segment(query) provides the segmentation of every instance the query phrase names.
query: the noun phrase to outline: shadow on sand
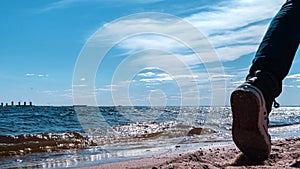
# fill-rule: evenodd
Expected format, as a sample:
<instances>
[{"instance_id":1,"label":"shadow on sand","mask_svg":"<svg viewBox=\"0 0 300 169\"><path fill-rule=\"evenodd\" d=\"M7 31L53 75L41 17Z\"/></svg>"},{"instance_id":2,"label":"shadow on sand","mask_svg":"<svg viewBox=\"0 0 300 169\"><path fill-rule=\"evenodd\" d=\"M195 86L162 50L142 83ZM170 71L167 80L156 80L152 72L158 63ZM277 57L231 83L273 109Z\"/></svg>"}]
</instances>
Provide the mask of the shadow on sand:
<instances>
[{"instance_id":1,"label":"shadow on sand","mask_svg":"<svg viewBox=\"0 0 300 169\"><path fill-rule=\"evenodd\" d=\"M264 165L264 162L258 161L253 161L248 158L243 154L240 154L237 158L233 163L233 164L230 165L233 166L249 166L260 165Z\"/></svg>"}]
</instances>

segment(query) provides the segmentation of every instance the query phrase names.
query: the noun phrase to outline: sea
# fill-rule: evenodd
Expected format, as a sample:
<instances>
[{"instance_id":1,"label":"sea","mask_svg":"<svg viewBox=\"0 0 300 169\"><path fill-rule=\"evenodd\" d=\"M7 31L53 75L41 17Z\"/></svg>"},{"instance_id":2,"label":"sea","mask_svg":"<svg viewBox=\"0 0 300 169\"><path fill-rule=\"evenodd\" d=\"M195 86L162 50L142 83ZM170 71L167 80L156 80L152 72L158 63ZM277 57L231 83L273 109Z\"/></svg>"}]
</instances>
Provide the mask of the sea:
<instances>
[{"instance_id":1,"label":"sea","mask_svg":"<svg viewBox=\"0 0 300 169\"><path fill-rule=\"evenodd\" d=\"M225 144L232 144L231 131L231 123L232 119L230 107L149 107L141 106L131 107L122 106L100 107L77 106L3 106L0 109L0 168L72 168L92 166L107 163L137 159L170 153L175 153L193 150L198 150L206 147ZM300 137L300 107L282 107L273 110L270 116L270 121L269 130L273 139Z\"/></svg>"}]
</instances>

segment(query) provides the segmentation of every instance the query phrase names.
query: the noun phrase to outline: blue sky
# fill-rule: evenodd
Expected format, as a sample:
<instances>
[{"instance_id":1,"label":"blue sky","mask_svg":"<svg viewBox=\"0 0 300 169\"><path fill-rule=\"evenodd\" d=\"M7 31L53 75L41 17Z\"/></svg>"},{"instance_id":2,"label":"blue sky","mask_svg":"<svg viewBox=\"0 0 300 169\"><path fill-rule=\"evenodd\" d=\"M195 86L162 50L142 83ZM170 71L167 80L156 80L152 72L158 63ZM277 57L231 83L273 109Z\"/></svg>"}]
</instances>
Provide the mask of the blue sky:
<instances>
[{"instance_id":1,"label":"blue sky","mask_svg":"<svg viewBox=\"0 0 300 169\"><path fill-rule=\"evenodd\" d=\"M217 0L213 1L201 0L197 1L161 0L132 0L128 1L114 0L81 0L39 1L35 0L31 1L3 0L1 4L0 27L0 55L1 59L0 66L0 102L32 101L37 105L73 105L73 99L72 90L74 86L73 79L77 61L84 46L97 30L101 30L107 25L138 13L155 12L169 14L187 22L199 30L210 43L220 60L214 60L206 56L207 62L196 60L192 51L173 38L153 33L146 33L129 37L118 43L111 49L99 64L95 78L93 95L97 100L98 105L170 105L228 105L229 94L245 77L252 59L262 37L271 19L281 6L284 0L267 0L262 3L258 0ZM297 97L300 93L300 74L299 63L297 55L289 75L284 82L284 91L278 100L283 105L300 105ZM115 30L116 34L129 28L149 25L153 23L130 22ZM214 62L221 62L222 70L221 74L209 75L207 67L214 68ZM177 33L193 36L182 30ZM217 81L227 85L211 84ZM144 53L149 49L153 50L150 57L149 52ZM86 77L82 77L81 81L86 81ZM212 90L217 91L212 97ZM213 96L218 101L211 101ZM217 93L223 89L225 93Z\"/></svg>"}]
</instances>

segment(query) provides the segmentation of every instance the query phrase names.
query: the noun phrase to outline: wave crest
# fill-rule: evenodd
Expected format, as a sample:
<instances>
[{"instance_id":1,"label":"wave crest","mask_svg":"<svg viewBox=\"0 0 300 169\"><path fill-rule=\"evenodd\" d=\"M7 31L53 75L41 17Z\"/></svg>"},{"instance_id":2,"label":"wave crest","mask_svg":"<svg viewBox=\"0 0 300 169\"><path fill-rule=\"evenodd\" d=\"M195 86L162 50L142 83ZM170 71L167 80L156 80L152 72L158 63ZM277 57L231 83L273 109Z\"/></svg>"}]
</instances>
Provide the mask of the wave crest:
<instances>
[{"instance_id":1,"label":"wave crest","mask_svg":"<svg viewBox=\"0 0 300 169\"><path fill-rule=\"evenodd\" d=\"M34 134L30 134L14 136L0 136L0 157L10 156L17 155L23 155L33 153L48 152L52 152L65 150L70 149L83 149L96 144L93 141L77 132L70 132L68 133L52 133Z\"/></svg>"}]
</instances>

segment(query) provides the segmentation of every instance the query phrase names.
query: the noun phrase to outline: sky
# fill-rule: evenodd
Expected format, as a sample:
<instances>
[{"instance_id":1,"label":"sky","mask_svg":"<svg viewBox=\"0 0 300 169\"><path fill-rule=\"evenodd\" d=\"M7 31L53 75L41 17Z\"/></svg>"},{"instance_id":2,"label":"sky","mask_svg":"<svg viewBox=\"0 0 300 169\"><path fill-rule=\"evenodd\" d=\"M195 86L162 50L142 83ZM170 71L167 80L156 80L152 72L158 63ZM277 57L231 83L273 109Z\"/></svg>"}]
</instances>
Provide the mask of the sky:
<instances>
[{"instance_id":1,"label":"sky","mask_svg":"<svg viewBox=\"0 0 300 169\"><path fill-rule=\"evenodd\" d=\"M2 0L0 8L0 60L0 102L32 101L36 105L62 105L85 104L110 105L189 106L229 105L230 93L244 80L256 50L272 18L284 2L283 0L265 0L263 4L258 0L216 0L212 1L202 0L195 1L191 0L182 1L176 0L131 0L127 1L115 0L34 0L30 1L8 0ZM300 105L298 97L300 93L300 65L297 52L293 66L284 82L283 92L277 100L281 105ZM107 53L100 53L109 46Z\"/></svg>"}]
</instances>

